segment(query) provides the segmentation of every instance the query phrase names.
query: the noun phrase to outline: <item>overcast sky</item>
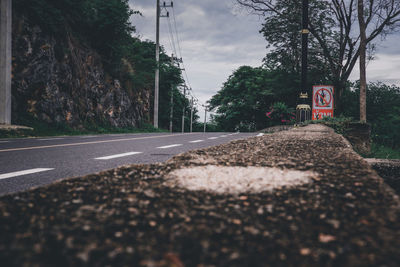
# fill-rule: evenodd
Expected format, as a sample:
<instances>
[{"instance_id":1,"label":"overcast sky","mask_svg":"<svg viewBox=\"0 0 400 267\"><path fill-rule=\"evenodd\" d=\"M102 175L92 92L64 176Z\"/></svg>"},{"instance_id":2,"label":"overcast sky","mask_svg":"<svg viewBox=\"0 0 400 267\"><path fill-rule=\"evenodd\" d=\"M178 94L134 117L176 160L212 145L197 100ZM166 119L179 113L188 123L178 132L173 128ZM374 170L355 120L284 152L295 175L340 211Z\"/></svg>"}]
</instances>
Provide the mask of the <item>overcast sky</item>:
<instances>
[{"instance_id":1,"label":"overcast sky","mask_svg":"<svg viewBox=\"0 0 400 267\"><path fill-rule=\"evenodd\" d=\"M194 93L199 100L204 103L212 97L222 86L232 72L241 65L260 66L267 51L265 47L266 43L259 31L261 27L262 21L259 17L240 10L235 5L235 0L174 0L174 9L183 60L185 65L189 81ZM391 35L385 42L379 44L375 60L369 63L367 70L368 80L373 81L379 80L389 83L394 83L400 86L400 34ZM131 7L135 10L139 10L144 16L135 16L131 19L137 30L137 34L144 40L149 39L155 41L156 0L130 0ZM173 52L169 39L168 18L161 18L160 42L169 54ZM358 79L358 66L353 72L351 79ZM174 23L171 9L170 20L172 27Z\"/></svg>"}]
</instances>

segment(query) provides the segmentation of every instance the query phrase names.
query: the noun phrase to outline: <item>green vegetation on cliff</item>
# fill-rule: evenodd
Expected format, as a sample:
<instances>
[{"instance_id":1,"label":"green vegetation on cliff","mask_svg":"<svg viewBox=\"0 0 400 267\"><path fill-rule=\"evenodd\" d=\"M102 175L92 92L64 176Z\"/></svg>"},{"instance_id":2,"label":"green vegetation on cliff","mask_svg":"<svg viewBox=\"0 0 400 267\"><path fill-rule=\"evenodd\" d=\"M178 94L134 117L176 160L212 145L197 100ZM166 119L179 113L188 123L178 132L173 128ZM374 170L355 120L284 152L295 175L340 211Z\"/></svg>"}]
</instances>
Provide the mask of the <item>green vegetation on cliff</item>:
<instances>
[{"instance_id":1,"label":"green vegetation on cliff","mask_svg":"<svg viewBox=\"0 0 400 267\"><path fill-rule=\"evenodd\" d=\"M32 27L37 26L40 30L40 34L54 39L55 46L51 41L49 45L54 50L58 63L71 65L71 58L75 59L69 43L73 40L75 48L85 47L99 54L105 72L103 84L115 84L113 80L118 80L122 90L126 92L132 105L138 106L137 110L145 114L135 121L142 123L151 123L154 90L155 54L155 44L151 41L143 41L134 36L135 28L132 22L136 16L140 16L140 11L132 10L128 0L13 0L14 16L17 21L21 19ZM117 105L123 105L124 97L110 97L112 102L104 103L104 99L100 99L97 87L100 82L97 81L87 86L85 90L93 90L92 97L97 99L78 99L82 103L78 108L74 107L73 111L61 112L58 118L62 118L61 123L73 128L77 126L70 123L67 118L80 116L78 128L94 129L93 127L107 128L117 125L115 121L110 124L111 117L116 115L107 115L120 110ZM165 111L160 114L159 125L166 130L169 126L170 94L174 94L174 125L175 131L179 129L181 113L184 106L189 110L189 102L177 88L184 82L179 68L171 63L170 57L161 48L160 63L160 109ZM31 116L40 121L43 116L36 114L32 114L31 110L39 110L48 120L55 121L55 126L60 125L60 119L53 119L51 110L44 110L36 107L47 107L48 103L42 104L43 96L38 92L25 93L27 91L42 87L47 87L45 91L57 91L59 87L73 95L76 86L64 82L58 83L47 76L46 80L36 81L39 85L34 88L23 89L24 96L20 98L20 88L13 88L18 104L17 112L22 114L17 119L14 123L29 123ZM87 114L94 114L98 117L87 121ZM129 122L120 122L121 127L129 127ZM76 79L86 79L77 75ZM56 82L55 89L50 88ZM112 88L109 94L115 94ZM75 75L73 67L71 74ZM105 103L109 106L106 111ZM79 60L85 61L86 57ZM22 83L14 83L18 86ZM35 46L44 44L39 43Z\"/></svg>"}]
</instances>

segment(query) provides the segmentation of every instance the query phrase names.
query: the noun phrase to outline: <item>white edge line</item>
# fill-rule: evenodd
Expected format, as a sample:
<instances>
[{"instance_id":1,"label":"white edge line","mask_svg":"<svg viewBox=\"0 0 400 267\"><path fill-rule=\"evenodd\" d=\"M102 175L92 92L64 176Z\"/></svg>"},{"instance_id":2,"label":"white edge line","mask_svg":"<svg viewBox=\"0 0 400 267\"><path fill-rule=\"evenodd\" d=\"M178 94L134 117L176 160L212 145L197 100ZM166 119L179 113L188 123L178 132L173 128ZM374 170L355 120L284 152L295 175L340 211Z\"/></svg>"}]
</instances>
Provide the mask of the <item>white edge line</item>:
<instances>
[{"instance_id":1,"label":"white edge line","mask_svg":"<svg viewBox=\"0 0 400 267\"><path fill-rule=\"evenodd\" d=\"M133 155L140 154L144 152L128 152L126 153L118 154L107 156L95 158L97 160L106 160L122 157Z\"/></svg>"},{"instance_id":2,"label":"white edge line","mask_svg":"<svg viewBox=\"0 0 400 267\"><path fill-rule=\"evenodd\" d=\"M65 138L49 138L47 139L35 139L38 140L43 141L56 140L61 140Z\"/></svg>"},{"instance_id":3,"label":"white edge line","mask_svg":"<svg viewBox=\"0 0 400 267\"><path fill-rule=\"evenodd\" d=\"M47 171L54 170L54 168L34 168L36 169L31 169L20 171L8 173L2 174L0 174L0 180L14 177L19 176L31 174L41 172Z\"/></svg>"},{"instance_id":4,"label":"white edge line","mask_svg":"<svg viewBox=\"0 0 400 267\"><path fill-rule=\"evenodd\" d=\"M197 143L205 141L203 140L195 140L193 141L188 142L190 143Z\"/></svg>"},{"instance_id":5,"label":"white edge line","mask_svg":"<svg viewBox=\"0 0 400 267\"><path fill-rule=\"evenodd\" d=\"M172 144L174 145L169 145L165 146L157 147L159 149L165 149L175 147L182 146L182 144Z\"/></svg>"}]
</instances>

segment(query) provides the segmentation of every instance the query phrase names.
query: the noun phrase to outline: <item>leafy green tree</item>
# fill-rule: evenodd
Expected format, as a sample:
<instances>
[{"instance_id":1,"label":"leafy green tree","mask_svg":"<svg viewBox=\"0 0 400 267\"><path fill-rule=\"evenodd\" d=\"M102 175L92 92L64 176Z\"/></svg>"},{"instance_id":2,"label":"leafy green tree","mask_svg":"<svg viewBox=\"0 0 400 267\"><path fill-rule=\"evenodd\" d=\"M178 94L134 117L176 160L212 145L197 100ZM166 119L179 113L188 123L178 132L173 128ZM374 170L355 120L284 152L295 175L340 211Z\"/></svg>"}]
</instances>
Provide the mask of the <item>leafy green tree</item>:
<instances>
[{"instance_id":1,"label":"leafy green tree","mask_svg":"<svg viewBox=\"0 0 400 267\"><path fill-rule=\"evenodd\" d=\"M255 68L247 66L242 66L233 73L224 84L222 88L217 94L213 96L209 103L211 108L216 110L217 114L213 119L224 131L233 131L237 130L244 131L252 131L266 127L271 124L266 116L273 102L283 101L289 106L294 107L297 99L297 94L292 93L297 91L297 78L292 76L283 70L271 70L261 67Z\"/></svg>"},{"instance_id":2,"label":"leafy green tree","mask_svg":"<svg viewBox=\"0 0 400 267\"><path fill-rule=\"evenodd\" d=\"M400 150L400 87L394 86L389 86L379 82L377 83L370 83L367 87L367 113L368 121L372 127L372 138L376 143ZM345 108L343 114L348 117L359 118L359 112L360 112L358 103L360 88L359 81L353 85L352 90L346 90L344 93L344 104Z\"/></svg>"}]
</instances>

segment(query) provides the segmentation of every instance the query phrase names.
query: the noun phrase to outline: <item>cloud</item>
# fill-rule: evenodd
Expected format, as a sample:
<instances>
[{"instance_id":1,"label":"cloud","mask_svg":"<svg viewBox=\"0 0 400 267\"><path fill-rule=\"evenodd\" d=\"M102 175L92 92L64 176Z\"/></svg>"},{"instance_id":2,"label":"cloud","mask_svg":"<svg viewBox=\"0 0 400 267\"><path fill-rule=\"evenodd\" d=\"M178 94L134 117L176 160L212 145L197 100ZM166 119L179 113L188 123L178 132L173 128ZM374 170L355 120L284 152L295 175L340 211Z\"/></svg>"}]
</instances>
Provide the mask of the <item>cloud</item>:
<instances>
[{"instance_id":1,"label":"cloud","mask_svg":"<svg viewBox=\"0 0 400 267\"><path fill-rule=\"evenodd\" d=\"M195 94L203 103L215 95L235 69L242 65L260 66L267 52L266 48L266 42L260 33L262 18L255 15L251 15L246 11L235 6L236 0L174 0L174 9L177 29L179 36L182 54L189 80ZM369 63L367 70L368 81L376 81L395 82L400 80L400 34L396 33L388 36L385 41L376 40L377 48L376 60ZM143 0L130 0L131 7L142 12L143 16L135 16L131 19L137 30L137 34L143 39L155 40L155 22L156 18L155 1ZM160 42L165 47L168 54L172 53L169 36L168 18L161 18ZM358 64L353 71L351 79L358 79ZM172 27L175 26L171 10L170 22Z\"/></svg>"},{"instance_id":2,"label":"cloud","mask_svg":"<svg viewBox=\"0 0 400 267\"><path fill-rule=\"evenodd\" d=\"M181 46L182 56L194 93L203 103L211 98L222 86L232 72L242 65L260 66L266 53L266 44L259 30L261 26L261 22L257 17L237 12L234 7L234 0L222 0L218 1L210 0L176 0L174 4L176 23ZM136 1L130 1L131 7L142 12L143 17L135 16L132 21L136 27L138 35L145 39L155 40L155 1L140 0ZM168 54L172 54L169 35L168 18L161 18L160 35L160 42L166 49ZM170 10L170 21L172 28L174 25L172 11Z\"/></svg>"}]
</instances>

